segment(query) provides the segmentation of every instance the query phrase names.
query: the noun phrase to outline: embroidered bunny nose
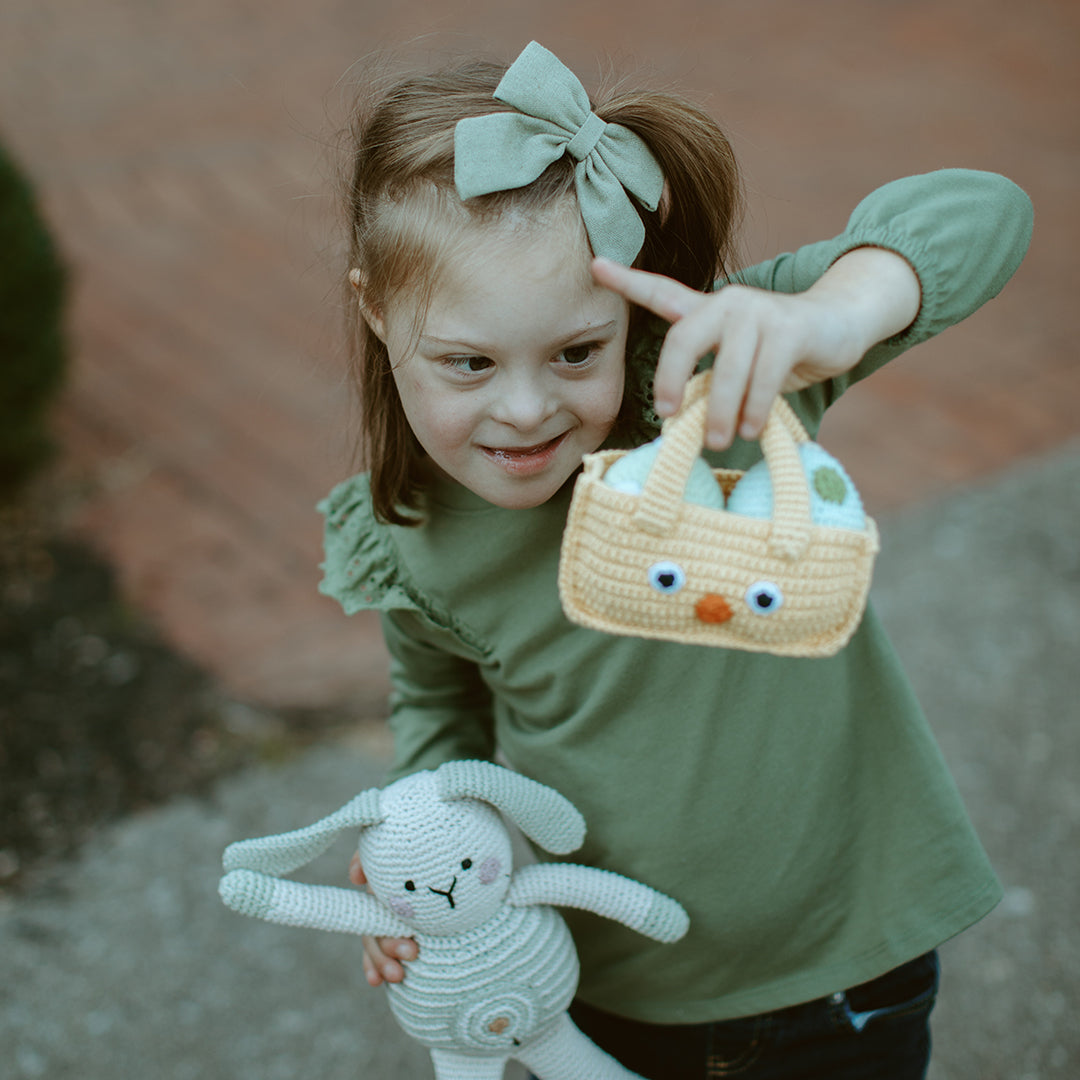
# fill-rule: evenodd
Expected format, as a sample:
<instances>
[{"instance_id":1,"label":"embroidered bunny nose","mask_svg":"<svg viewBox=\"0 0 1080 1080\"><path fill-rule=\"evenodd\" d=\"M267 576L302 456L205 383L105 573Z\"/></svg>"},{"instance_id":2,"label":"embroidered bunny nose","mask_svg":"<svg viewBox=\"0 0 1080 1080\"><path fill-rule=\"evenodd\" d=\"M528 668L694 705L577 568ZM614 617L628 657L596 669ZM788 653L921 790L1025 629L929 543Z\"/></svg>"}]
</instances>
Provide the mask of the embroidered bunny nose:
<instances>
[{"instance_id":1,"label":"embroidered bunny nose","mask_svg":"<svg viewBox=\"0 0 1080 1080\"><path fill-rule=\"evenodd\" d=\"M726 600L718 594L706 594L695 604L695 612L699 620L705 623L716 624L725 622L732 618L733 612Z\"/></svg>"},{"instance_id":2,"label":"embroidered bunny nose","mask_svg":"<svg viewBox=\"0 0 1080 1080\"><path fill-rule=\"evenodd\" d=\"M456 909L456 904L453 896L453 892L457 883L457 879L455 875L452 882L449 890L444 891L429 887L429 891L437 895L441 895L445 897L450 905L451 909Z\"/></svg>"}]
</instances>

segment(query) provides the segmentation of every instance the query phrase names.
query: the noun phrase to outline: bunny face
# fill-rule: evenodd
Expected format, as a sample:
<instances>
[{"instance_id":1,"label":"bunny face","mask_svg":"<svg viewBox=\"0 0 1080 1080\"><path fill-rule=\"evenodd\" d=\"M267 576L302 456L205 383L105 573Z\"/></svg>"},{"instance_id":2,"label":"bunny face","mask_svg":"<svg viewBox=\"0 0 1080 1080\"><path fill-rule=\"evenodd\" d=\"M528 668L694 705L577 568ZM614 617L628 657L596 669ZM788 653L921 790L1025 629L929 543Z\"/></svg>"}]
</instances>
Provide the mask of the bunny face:
<instances>
[{"instance_id":1,"label":"bunny face","mask_svg":"<svg viewBox=\"0 0 1080 1080\"><path fill-rule=\"evenodd\" d=\"M362 831L358 851L372 892L404 921L418 931L436 935L460 933L483 923L498 911L509 889L512 866L510 838L497 811L475 799L441 800L431 774L423 773L401 780L384 791L380 807L385 820Z\"/></svg>"}]
</instances>

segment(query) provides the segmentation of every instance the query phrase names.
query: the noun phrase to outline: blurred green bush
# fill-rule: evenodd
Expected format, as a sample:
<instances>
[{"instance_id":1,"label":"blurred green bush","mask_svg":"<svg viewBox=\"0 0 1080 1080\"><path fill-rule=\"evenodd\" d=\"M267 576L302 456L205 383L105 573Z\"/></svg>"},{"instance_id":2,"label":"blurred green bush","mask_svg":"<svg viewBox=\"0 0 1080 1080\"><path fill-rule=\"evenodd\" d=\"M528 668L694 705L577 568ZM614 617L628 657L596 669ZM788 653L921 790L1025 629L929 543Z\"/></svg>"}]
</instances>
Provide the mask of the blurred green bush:
<instances>
[{"instance_id":1,"label":"blurred green bush","mask_svg":"<svg viewBox=\"0 0 1080 1080\"><path fill-rule=\"evenodd\" d=\"M62 382L67 356L63 323L66 271L40 212L29 181L8 152L0 144L0 499L11 496L48 456L51 449L47 426L47 409Z\"/></svg>"}]
</instances>

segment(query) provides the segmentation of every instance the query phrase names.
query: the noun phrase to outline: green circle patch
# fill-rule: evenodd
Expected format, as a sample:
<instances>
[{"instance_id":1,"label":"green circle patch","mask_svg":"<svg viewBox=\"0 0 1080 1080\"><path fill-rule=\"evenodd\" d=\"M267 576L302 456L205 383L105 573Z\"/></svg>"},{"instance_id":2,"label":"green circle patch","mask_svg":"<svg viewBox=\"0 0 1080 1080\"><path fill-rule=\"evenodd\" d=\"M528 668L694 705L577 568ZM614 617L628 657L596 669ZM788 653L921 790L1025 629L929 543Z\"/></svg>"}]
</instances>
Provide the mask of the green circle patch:
<instances>
[{"instance_id":1,"label":"green circle patch","mask_svg":"<svg viewBox=\"0 0 1080 1080\"><path fill-rule=\"evenodd\" d=\"M845 500L847 493L847 485L839 472L834 468L827 466L821 466L814 471L812 479L814 489L820 498L827 502L839 504Z\"/></svg>"}]
</instances>

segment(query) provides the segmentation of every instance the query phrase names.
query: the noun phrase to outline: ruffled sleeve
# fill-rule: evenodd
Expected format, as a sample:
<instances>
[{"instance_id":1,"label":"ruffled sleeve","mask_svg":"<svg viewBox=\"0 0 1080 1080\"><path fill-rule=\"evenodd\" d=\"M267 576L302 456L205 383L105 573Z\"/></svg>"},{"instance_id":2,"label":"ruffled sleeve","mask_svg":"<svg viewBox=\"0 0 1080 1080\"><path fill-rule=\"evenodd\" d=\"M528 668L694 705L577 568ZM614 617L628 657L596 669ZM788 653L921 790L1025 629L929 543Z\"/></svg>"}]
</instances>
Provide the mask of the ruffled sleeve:
<instances>
[{"instance_id":1,"label":"ruffled sleeve","mask_svg":"<svg viewBox=\"0 0 1080 1080\"><path fill-rule=\"evenodd\" d=\"M362 473L338 484L316 508L324 515L324 562L320 565L324 575L318 587L321 593L338 601L348 616L363 610L407 610L420 612L421 608L407 586L407 577L387 528L376 521L372 508L368 476Z\"/></svg>"},{"instance_id":2,"label":"ruffled sleeve","mask_svg":"<svg viewBox=\"0 0 1080 1080\"><path fill-rule=\"evenodd\" d=\"M485 653L474 637L417 588L394 541L393 528L377 522L373 512L367 474L352 477L335 487L317 508L325 516L323 578L318 591L337 600L348 615L364 610L379 610L389 656L392 689L390 721L395 748L391 779L457 759L491 758L494 753L492 698L476 663Z\"/></svg>"}]
</instances>

